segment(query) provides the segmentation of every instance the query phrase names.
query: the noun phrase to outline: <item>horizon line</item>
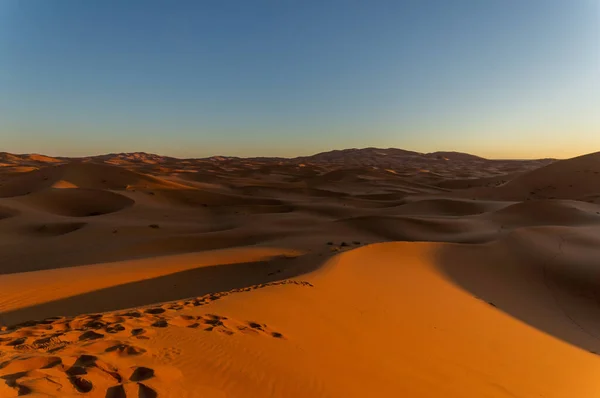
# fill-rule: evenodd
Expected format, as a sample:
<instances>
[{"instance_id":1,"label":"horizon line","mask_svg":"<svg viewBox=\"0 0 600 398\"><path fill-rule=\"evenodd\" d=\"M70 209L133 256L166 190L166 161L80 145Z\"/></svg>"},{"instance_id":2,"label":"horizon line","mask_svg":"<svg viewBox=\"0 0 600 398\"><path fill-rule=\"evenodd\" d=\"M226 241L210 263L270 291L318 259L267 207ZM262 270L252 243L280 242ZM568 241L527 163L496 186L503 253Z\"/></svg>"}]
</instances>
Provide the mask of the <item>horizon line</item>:
<instances>
[{"instance_id":1,"label":"horizon line","mask_svg":"<svg viewBox=\"0 0 600 398\"><path fill-rule=\"evenodd\" d=\"M527 158L488 158L468 152L452 150L438 150L430 152L424 152L395 147L389 147L385 148L379 147L364 147L360 148L354 147L353 148L333 149L313 153L309 155L289 156L236 156L221 154L217 154L201 157L181 157L169 155L165 155L154 152L141 151L107 152L85 155L70 156L58 155L50 155L39 152L25 152L21 153L5 151L0 151L0 154L6 154L18 156L36 155L59 159L77 159L94 158L111 155L127 155L142 154L175 159L180 160L189 160L194 159L199 160L219 157L235 159L282 159L291 160L301 158L306 158L333 152L372 150L397 150L414 153L416 155L434 155L440 153L461 154L480 158L484 160L499 161L508 161L563 160L568 158L545 157ZM581 156L585 154L569 157L571 158Z\"/></svg>"}]
</instances>

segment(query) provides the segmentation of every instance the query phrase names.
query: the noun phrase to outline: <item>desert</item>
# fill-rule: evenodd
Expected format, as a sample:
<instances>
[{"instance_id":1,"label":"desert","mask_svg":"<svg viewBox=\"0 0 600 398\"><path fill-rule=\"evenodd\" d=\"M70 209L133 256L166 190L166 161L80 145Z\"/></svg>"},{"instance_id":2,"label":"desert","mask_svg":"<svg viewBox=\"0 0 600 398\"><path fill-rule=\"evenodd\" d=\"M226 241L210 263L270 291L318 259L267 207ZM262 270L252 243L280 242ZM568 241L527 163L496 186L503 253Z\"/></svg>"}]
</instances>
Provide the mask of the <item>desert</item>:
<instances>
[{"instance_id":1,"label":"desert","mask_svg":"<svg viewBox=\"0 0 600 398\"><path fill-rule=\"evenodd\" d=\"M367 148L335 151L297 158L244 158L220 156L196 159L180 159L144 153L126 153L76 158L1 153L0 179L0 396L46 397L369 397L373 396L438 397L591 397L599 391L593 374L600 371L600 323L598 316L598 248L600 244L600 152L565 160L490 160L467 154L449 152L428 154L392 149Z\"/></svg>"},{"instance_id":2,"label":"desert","mask_svg":"<svg viewBox=\"0 0 600 398\"><path fill-rule=\"evenodd\" d=\"M0 0L0 398L600 398L600 339L600 0L372 0L368 1Z\"/></svg>"}]
</instances>

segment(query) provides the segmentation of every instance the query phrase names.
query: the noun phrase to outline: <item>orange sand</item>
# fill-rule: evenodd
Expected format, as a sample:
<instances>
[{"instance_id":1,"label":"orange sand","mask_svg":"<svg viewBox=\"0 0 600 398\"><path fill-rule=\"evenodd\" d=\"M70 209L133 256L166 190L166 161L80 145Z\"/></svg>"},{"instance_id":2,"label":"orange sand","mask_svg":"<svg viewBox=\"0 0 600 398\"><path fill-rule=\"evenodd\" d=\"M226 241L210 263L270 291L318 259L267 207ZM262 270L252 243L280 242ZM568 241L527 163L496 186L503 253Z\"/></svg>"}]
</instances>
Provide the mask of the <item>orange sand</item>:
<instances>
[{"instance_id":1,"label":"orange sand","mask_svg":"<svg viewBox=\"0 0 600 398\"><path fill-rule=\"evenodd\" d=\"M545 165L541 162L490 162L463 154L441 153L416 158L414 154L396 154L395 163L374 165L377 153L365 149L362 162L358 152L335 152L295 161L220 158L180 160L145 154L122 154L73 160L24 155L0 154L0 246L0 397L261 397L447 397L592 398L598 394L600 340L598 248L600 244L600 190L594 173L600 170L600 153Z\"/></svg>"}]
</instances>

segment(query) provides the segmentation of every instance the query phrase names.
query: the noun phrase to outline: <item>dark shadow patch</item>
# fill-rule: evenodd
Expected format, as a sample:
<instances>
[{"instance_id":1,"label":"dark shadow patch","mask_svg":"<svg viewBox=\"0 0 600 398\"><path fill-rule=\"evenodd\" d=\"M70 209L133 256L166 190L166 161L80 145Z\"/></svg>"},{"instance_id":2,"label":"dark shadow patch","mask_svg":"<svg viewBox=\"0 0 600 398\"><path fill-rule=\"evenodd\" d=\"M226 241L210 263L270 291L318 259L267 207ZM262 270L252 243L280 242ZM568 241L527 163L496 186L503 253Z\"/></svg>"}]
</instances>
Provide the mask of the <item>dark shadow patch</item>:
<instances>
[{"instance_id":1,"label":"dark shadow patch","mask_svg":"<svg viewBox=\"0 0 600 398\"><path fill-rule=\"evenodd\" d=\"M154 377L154 370L150 368L144 367L137 367L132 374L129 379L131 381L135 381L135 382L147 380L153 377Z\"/></svg>"},{"instance_id":2,"label":"dark shadow patch","mask_svg":"<svg viewBox=\"0 0 600 398\"><path fill-rule=\"evenodd\" d=\"M218 265L187 270L164 276L125 284L98 290L50 302L1 313L0 317L5 325L13 325L26 320L38 317L63 316L72 316L95 312L117 311L124 308L138 307L158 303L174 301L211 294L216 294L209 300L216 300L220 297L215 293L248 288L252 286L283 280L318 269L322 263L316 257L313 262L308 263L304 266L291 268L275 276L267 276L268 270L276 266L278 261L285 262L290 262L284 259L269 261ZM137 311L130 311L119 315L137 317L142 315ZM100 333L86 331L84 339L91 339ZM125 301L119 302L114 300L115 297L125 297ZM164 286L174 286L178 289L164 289ZM104 337L100 335L95 338Z\"/></svg>"},{"instance_id":3,"label":"dark shadow patch","mask_svg":"<svg viewBox=\"0 0 600 398\"><path fill-rule=\"evenodd\" d=\"M77 376L72 376L74 377L69 377L69 380L75 388L78 391L82 393L87 393L91 391L93 387L93 386L92 382L84 378Z\"/></svg>"},{"instance_id":4,"label":"dark shadow patch","mask_svg":"<svg viewBox=\"0 0 600 398\"><path fill-rule=\"evenodd\" d=\"M117 385L111 387L107 389L106 393L105 398L127 398L123 385Z\"/></svg>"},{"instance_id":5,"label":"dark shadow patch","mask_svg":"<svg viewBox=\"0 0 600 398\"><path fill-rule=\"evenodd\" d=\"M79 336L79 340L81 341L94 340L104 337L104 335L93 331L88 331L83 333Z\"/></svg>"},{"instance_id":6,"label":"dark shadow patch","mask_svg":"<svg viewBox=\"0 0 600 398\"><path fill-rule=\"evenodd\" d=\"M138 391L138 398L156 398L159 396L158 395L155 390L141 383L138 383L139 390Z\"/></svg>"},{"instance_id":7,"label":"dark shadow patch","mask_svg":"<svg viewBox=\"0 0 600 398\"><path fill-rule=\"evenodd\" d=\"M505 242L471 246L450 245L441 247L436 256L436 266L455 284L487 304L541 331L572 345L588 351L600 352L600 296L597 282L600 278L600 267L595 267L571 261L562 255L567 241L561 237L555 236L556 247L531 247L531 242L511 241L509 250ZM572 247L569 252L574 253L577 247ZM517 235L509 239L518 239Z\"/></svg>"}]
</instances>

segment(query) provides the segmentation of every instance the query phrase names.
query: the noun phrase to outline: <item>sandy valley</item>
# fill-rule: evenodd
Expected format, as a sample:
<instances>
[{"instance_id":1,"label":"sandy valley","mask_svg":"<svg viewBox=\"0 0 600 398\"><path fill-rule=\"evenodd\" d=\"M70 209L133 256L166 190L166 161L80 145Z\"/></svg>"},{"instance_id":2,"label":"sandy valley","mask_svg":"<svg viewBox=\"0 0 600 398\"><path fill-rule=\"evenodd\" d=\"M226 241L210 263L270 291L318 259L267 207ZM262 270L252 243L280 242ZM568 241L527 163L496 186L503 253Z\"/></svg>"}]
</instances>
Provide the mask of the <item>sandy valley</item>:
<instances>
[{"instance_id":1,"label":"sandy valley","mask_svg":"<svg viewBox=\"0 0 600 398\"><path fill-rule=\"evenodd\" d=\"M600 152L566 160L503 161L450 152L423 154L400 150L371 148L330 152L296 159L215 157L204 159L178 159L142 153L114 154L84 158L68 158L0 153L0 397L20 396L43 397L308 397L589 398L600 395L600 295Z\"/></svg>"}]
</instances>

